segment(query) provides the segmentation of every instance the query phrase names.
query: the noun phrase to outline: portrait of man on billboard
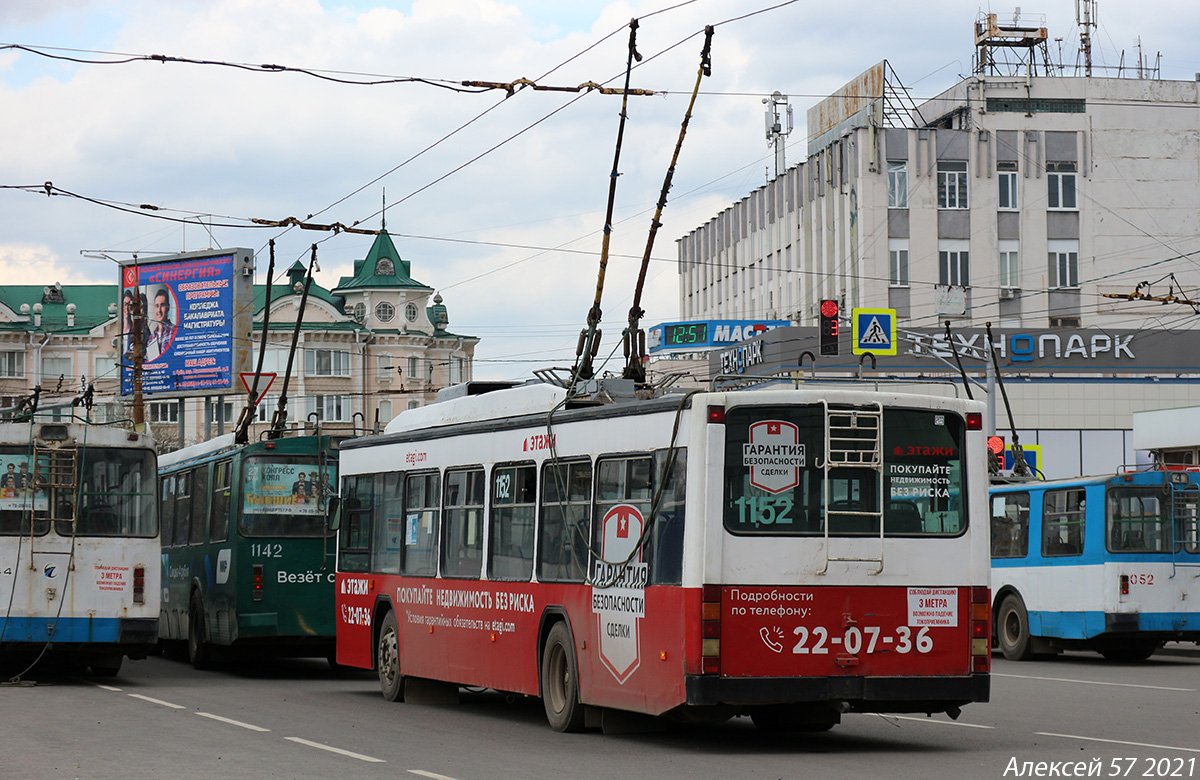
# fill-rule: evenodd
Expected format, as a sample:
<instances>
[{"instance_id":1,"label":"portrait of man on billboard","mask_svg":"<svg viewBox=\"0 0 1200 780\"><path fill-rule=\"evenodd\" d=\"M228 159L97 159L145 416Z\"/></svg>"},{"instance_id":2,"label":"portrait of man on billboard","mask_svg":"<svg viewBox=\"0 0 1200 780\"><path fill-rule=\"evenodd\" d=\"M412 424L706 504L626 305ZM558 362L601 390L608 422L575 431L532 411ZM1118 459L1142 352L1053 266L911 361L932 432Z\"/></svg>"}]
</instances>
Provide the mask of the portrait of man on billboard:
<instances>
[{"instance_id":1,"label":"portrait of man on billboard","mask_svg":"<svg viewBox=\"0 0 1200 780\"><path fill-rule=\"evenodd\" d=\"M159 359L166 353L176 336L177 325L172 318L172 304L173 296L170 290L166 285L162 285L153 291L150 316L148 340L146 350L146 359L148 363Z\"/></svg>"}]
</instances>

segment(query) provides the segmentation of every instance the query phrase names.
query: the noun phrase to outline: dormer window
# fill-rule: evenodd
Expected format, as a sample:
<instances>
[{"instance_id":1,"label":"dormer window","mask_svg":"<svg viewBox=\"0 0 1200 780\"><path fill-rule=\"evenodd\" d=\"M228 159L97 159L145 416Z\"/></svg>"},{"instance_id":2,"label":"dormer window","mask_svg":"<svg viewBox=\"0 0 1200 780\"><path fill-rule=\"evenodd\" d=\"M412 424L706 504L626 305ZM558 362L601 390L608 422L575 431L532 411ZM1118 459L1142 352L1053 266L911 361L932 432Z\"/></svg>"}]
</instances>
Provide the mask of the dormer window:
<instances>
[{"instance_id":1,"label":"dormer window","mask_svg":"<svg viewBox=\"0 0 1200 780\"><path fill-rule=\"evenodd\" d=\"M394 262L390 259L385 257L378 260L375 270L375 275L380 276L395 276Z\"/></svg>"}]
</instances>

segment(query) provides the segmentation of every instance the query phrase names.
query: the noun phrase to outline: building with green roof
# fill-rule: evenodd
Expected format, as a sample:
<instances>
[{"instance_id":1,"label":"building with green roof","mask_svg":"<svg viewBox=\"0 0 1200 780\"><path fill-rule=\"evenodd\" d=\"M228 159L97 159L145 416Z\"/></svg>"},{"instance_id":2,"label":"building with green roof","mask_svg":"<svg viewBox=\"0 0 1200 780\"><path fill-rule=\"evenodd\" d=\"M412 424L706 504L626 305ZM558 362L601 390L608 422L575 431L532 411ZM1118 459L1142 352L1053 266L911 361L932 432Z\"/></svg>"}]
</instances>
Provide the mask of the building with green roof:
<instances>
[{"instance_id":1,"label":"building with green roof","mask_svg":"<svg viewBox=\"0 0 1200 780\"><path fill-rule=\"evenodd\" d=\"M352 276L342 277L332 291L313 283L309 289L287 392L288 422L357 434L381 428L397 413L435 401L437 389L470 380L477 337L450 332L446 305L433 288L412 278L410 262L401 258L390 235L384 229L378 233L367 256L354 262ZM41 386L40 406L58 408L63 416L73 413L71 402L90 384L93 388L93 416L100 421L133 417L129 399L118 396L120 369L119 285L57 285L0 285L0 415ZM277 375L254 412L255 423L265 428L275 414L300 306L307 267L298 261L272 283L268 300L267 284L254 284L254 366L265 325L267 340L259 391L262 395L268 373ZM201 441L226 431L235 423L246 403L246 391L240 385L225 396L204 398L146 394L146 417L165 450Z\"/></svg>"}]
</instances>

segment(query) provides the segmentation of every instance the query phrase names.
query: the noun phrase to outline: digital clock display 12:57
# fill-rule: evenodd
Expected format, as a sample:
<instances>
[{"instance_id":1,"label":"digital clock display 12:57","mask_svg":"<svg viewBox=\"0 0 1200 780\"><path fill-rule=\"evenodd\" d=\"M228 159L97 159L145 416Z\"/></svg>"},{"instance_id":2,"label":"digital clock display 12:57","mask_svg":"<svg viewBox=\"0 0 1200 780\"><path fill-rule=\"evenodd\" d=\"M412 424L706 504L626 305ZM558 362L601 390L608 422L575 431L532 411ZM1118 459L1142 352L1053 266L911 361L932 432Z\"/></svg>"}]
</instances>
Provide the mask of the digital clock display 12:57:
<instances>
[{"instance_id":1,"label":"digital clock display 12:57","mask_svg":"<svg viewBox=\"0 0 1200 780\"><path fill-rule=\"evenodd\" d=\"M664 340L664 346L680 346L708 343L708 323L688 323L686 324L669 325L665 327Z\"/></svg>"}]
</instances>

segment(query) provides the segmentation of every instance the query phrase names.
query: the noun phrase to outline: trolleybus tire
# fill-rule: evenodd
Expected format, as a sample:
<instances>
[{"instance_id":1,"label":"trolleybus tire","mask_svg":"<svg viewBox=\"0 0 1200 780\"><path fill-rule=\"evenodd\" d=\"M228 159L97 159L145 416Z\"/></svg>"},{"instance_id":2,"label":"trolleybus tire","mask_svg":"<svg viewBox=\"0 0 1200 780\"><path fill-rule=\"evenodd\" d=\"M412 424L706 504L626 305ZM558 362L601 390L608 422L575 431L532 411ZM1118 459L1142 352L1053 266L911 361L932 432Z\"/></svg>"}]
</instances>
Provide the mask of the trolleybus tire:
<instances>
[{"instance_id":1,"label":"trolleybus tire","mask_svg":"<svg viewBox=\"0 0 1200 780\"><path fill-rule=\"evenodd\" d=\"M584 708L579 701L578 665L570 632L565 622L559 621L551 628L543 651L541 667L542 698L548 721L553 729L560 732L578 732L584 727Z\"/></svg>"},{"instance_id":2,"label":"trolleybus tire","mask_svg":"<svg viewBox=\"0 0 1200 780\"><path fill-rule=\"evenodd\" d=\"M376 649L378 674L382 696L387 701L392 702L403 701L404 679L400 672L399 655L399 643L397 625L394 611L389 611L384 617L379 635Z\"/></svg>"},{"instance_id":3,"label":"trolleybus tire","mask_svg":"<svg viewBox=\"0 0 1200 780\"><path fill-rule=\"evenodd\" d=\"M1029 660L1033 655L1027 611L1020 597L1010 592L1002 601L997 614L996 631L999 648L1007 660L1016 661Z\"/></svg>"},{"instance_id":4,"label":"trolleybus tire","mask_svg":"<svg viewBox=\"0 0 1200 780\"><path fill-rule=\"evenodd\" d=\"M187 642L188 660L195 669L200 670L210 669L212 665L212 653L205 636L205 625L202 600L199 593L193 593L190 603L188 617L188 635Z\"/></svg>"}]
</instances>

